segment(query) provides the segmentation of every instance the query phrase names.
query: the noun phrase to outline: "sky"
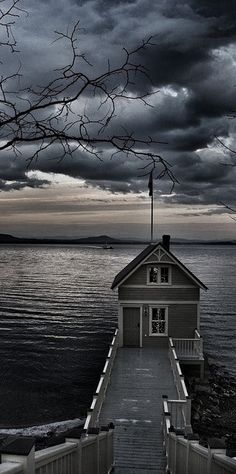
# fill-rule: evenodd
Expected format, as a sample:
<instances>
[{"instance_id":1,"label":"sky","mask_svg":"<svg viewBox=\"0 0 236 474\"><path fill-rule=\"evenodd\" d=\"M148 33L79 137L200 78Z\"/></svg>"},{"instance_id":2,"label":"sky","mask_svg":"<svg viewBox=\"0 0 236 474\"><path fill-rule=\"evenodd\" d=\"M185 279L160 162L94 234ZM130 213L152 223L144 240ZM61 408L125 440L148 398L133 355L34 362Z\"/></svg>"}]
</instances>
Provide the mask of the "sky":
<instances>
[{"instance_id":1,"label":"sky","mask_svg":"<svg viewBox=\"0 0 236 474\"><path fill-rule=\"evenodd\" d=\"M236 150L235 128L236 120L232 116L236 108L236 5L234 1L215 2L211 0L119 0L22 0L20 5L27 13L21 12L14 25L14 34L19 52L12 54L2 49L2 71L15 71L21 63L22 82L35 87L52 79L55 69L67 64L70 52L64 42L55 42L55 31L65 32L79 20L81 28L78 40L79 47L90 63L83 66L91 75L102 73L106 67L108 59L114 68L124 60L124 47L131 50L152 36L152 45L139 53L138 61L147 68L151 82L144 76L138 77L132 88L132 95L153 92L148 101L152 108L139 101L119 101L112 127L120 133L124 128L134 132L136 136L149 137L163 143L156 146L156 151L169 163L178 182L171 193L171 182L167 179L154 179L155 239L169 232L173 238L208 239L236 239L236 223L221 202L236 208L235 180L236 176L236 154L223 147L219 140L232 150ZM148 177L143 171L141 161L122 155L112 158L108 148L104 150L102 161L79 150L72 156L60 160L58 146L55 142L43 155L29 165L26 160L30 147L22 146L20 155L16 156L7 150L0 152L0 232L29 237L78 237L104 234L121 238L148 239L150 235L150 199L148 195ZM89 95L82 105L88 111L98 106Z\"/></svg>"}]
</instances>

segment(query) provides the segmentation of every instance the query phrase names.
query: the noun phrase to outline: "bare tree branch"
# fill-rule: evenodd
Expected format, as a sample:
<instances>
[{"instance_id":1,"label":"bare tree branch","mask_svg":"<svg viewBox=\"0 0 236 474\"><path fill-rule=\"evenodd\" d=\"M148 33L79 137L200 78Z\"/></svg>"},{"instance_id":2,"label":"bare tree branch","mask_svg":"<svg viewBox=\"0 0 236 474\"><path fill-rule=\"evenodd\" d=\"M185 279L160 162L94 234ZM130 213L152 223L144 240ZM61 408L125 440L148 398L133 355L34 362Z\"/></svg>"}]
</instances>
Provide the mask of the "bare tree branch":
<instances>
[{"instance_id":1,"label":"bare tree branch","mask_svg":"<svg viewBox=\"0 0 236 474\"><path fill-rule=\"evenodd\" d=\"M70 50L70 59L66 65L55 70L53 79L45 85L20 90L19 82L22 72L20 68L10 76L0 76L0 152L6 150L12 151L16 154L20 153L22 145L34 144L35 150L28 159L28 166L49 148L57 143L60 149L59 160L80 151L101 160L104 150L110 153L111 158L123 155L147 162L149 167L148 172L161 164L161 168L156 175L157 179L168 177L174 185L177 181L171 169L171 165L156 151L156 146L163 143L150 138L135 136L133 132L128 131L114 133L114 121L117 116L119 103L123 101L139 101L145 106L151 106L148 99L159 91L150 91L151 84L148 72L144 66L137 61L138 54L153 45L151 37L132 50L123 49L124 58L118 66L112 67L109 60L105 72L96 75L96 72L84 53L78 49L78 35L81 29L79 21L65 33L56 31L56 41L66 42ZM15 19L23 11L19 5L20 0L11 0L10 7L4 9L0 7L0 28L4 28L6 40L0 45L9 47L12 52L16 52L16 42L12 30ZM137 74L150 83L146 93L134 94L132 87ZM84 107L84 99L89 99L92 103L91 110L86 111ZM7 4L6 0L0 0L0 6ZM86 73L84 69L92 71Z\"/></svg>"},{"instance_id":2,"label":"bare tree branch","mask_svg":"<svg viewBox=\"0 0 236 474\"><path fill-rule=\"evenodd\" d=\"M215 137L215 138L222 147L227 150L234 154L236 154L236 150L233 149L229 147L221 140L216 136Z\"/></svg>"},{"instance_id":3,"label":"bare tree branch","mask_svg":"<svg viewBox=\"0 0 236 474\"><path fill-rule=\"evenodd\" d=\"M236 214L236 208L231 207L226 204L225 203L220 201L219 204L223 206L224 206L224 208L230 211L234 214ZM228 214L231 219L235 221L236 221L236 219L233 215L229 214Z\"/></svg>"},{"instance_id":4,"label":"bare tree branch","mask_svg":"<svg viewBox=\"0 0 236 474\"><path fill-rule=\"evenodd\" d=\"M220 201L219 204L223 205L225 208L233 212L234 213L236 213L236 209L229 206L223 202Z\"/></svg>"}]
</instances>

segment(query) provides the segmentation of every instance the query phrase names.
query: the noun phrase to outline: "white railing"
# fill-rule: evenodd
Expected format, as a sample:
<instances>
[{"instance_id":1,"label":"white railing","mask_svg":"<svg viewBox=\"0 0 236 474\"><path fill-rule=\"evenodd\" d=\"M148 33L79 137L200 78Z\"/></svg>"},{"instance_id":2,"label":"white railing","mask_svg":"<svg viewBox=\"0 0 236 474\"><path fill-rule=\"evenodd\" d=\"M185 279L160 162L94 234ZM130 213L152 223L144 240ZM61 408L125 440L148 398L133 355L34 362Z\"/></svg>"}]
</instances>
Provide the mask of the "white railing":
<instances>
[{"instance_id":1,"label":"white railing","mask_svg":"<svg viewBox=\"0 0 236 474\"><path fill-rule=\"evenodd\" d=\"M172 338L169 338L169 357L173 374L174 378L174 380L177 390L179 399L186 399L188 396L188 392L185 383L184 378L177 355L175 347Z\"/></svg>"},{"instance_id":2,"label":"white railing","mask_svg":"<svg viewBox=\"0 0 236 474\"><path fill-rule=\"evenodd\" d=\"M2 454L2 464L0 464L0 474L107 474L111 470L113 462L113 429L109 426L99 433L99 429L94 429L97 425L100 412L109 382L111 373L119 342L119 337L118 330L116 330L110 346L107 358L89 411L86 420L84 427L86 434L81 438L67 439L65 443L34 452L34 446L28 455L21 455L9 454L9 450ZM95 432L89 434L90 429ZM21 445L21 438L18 445Z\"/></svg>"},{"instance_id":3,"label":"white railing","mask_svg":"<svg viewBox=\"0 0 236 474\"><path fill-rule=\"evenodd\" d=\"M78 443L65 442L63 444L41 450L35 453L35 474L46 474L49 469L52 474L57 473L64 472L70 474L76 472L77 454Z\"/></svg>"},{"instance_id":4,"label":"white railing","mask_svg":"<svg viewBox=\"0 0 236 474\"><path fill-rule=\"evenodd\" d=\"M13 462L5 462L2 464L0 464L0 473L3 474L23 474L24 472L21 463Z\"/></svg>"},{"instance_id":5,"label":"white railing","mask_svg":"<svg viewBox=\"0 0 236 474\"><path fill-rule=\"evenodd\" d=\"M170 474L227 474L236 473L236 460L226 456L224 449L215 449L205 448L199 444L192 434L191 423L191 400L189 399L187 391L179 362L173 342L177 341L169 337L169 356L179 400L169 400L167 396L163 396L163 425L164 443L166 451L167 461L167 472ZM199 334L195 332L196 339L200 338ZM181 431L182 435L178 435ZM184 438L183 433L186 435Z\"/></svg>"},{"instance_id":6,"label":"white railing","mask_svg":"<svg viewBox=\"0 0 236 474\"><path fill-rule=\"evenodd\" d=\"M98 422L101 409L103 403L105 398L107 388L109 384L112 369L118 346L119 346L119 332L117 328L114 335L112 340L103 370L102 374L99 381L98 385L89 410L87 416L84 427L85 430L88 430L89 428L98 426Z\"/></svg>"},{"instance_id":7,"label":"white railing","mask_svg":"<svg viewBox=\"0 0 236 474\"><path fill-rule=\"evenodd\" d=\"M194 338L173 338L172 340L177 354L180 359L203 359L203 341L197 329L194 332Z\"/></svg>"},{"instance_id":8,"label":"white railing","mask_svg":"<svg viewBox=\"0 0 236 474\"><path fill-rule=\"evenodd\" d=\"M171 424L176 429L185 430L186 426L190 426L191 425L191 421L187 419L188 414L187 416L186 414L188 401L186 400L172 400L168 399L168 410L170 414Z\"/></svg>"},{"instance_id":9,"label":"white railing","mask_svg":"<svg viewBox=\"0 0 236 474\"><path fill-rule=\"evenodd\" d=\"M172 474L232 474L236 472L236 459L226 456L224 449L205 448L199 444L198 440L185 439L183 436L177 436L175 433L169 432L169 420L167 414L165 422L165 427L164 431L166 435L167 473Z\"/></svg>"},{"instance_id":10,"label":"white railing","mask_svg":"<svg viewBox=\"0 0 236 474\"><path fill-rule=\"evenodd\" d=\"M166 399L168 407L167 411L170 415L170 421L171 425L178 429L184 429L189 432L193 431L192 430L191 425L191 399L189 398L187 389L185 384L184 377L182 373L179 361L173 343L173 339L169 337L169 357L173 374L174 380L178 395L178 400L169 400L167 397Z\"/></svg>"},{"instance_id":11,"label":"white railing","mask_svg":"<svg viewBox=\"0 0 236 474\"><path fill-rule=\"evenodd\" d=\"M113 429L107 429L95 435L86 435L80 439L74 438L68 438L65 443L34 452L34 445L29 454L23 455L9 454L9 448L7 454L2 453L2 464L0 464L0 474L107 474L111 471L113 463ZM22 439L19 438L21 444Z\"/></svg>"}]
</instances>

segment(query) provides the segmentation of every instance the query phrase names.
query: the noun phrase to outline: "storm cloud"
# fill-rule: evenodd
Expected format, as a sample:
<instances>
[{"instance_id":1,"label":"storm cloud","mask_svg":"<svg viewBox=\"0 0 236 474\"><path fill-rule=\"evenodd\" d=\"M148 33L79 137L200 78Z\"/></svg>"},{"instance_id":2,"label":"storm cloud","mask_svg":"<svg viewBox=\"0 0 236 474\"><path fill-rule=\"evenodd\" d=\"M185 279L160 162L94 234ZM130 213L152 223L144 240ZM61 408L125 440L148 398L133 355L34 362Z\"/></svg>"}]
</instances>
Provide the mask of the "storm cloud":
<instances>
[{"instance_id":1,"label":"storm cloud","mask_svg":"<svg viewBox=\"0 0 236 474\"><path fill-rule=\"evenodd\" d=\"M67 63L68 48L61 43L53 43L54 30L64 31L79 18L81 27L79 42L81 51L85 52L93 67L84 66L91 74L103 71L109 57L112 65L120 64L123 57L122 47L131 49L152 35L152 45L139 53L139 61L147 68L151 81L138 77L132 89L132 93L159 90L149 99L152 109L140 103L128 103L118 106L116 117L110 126L110 131L132 130L137 135L151 136L167 145L157 145L156 149L172 166L172 170L179 182L170 198L164 197L170 187L166 178L156 183L156 192L169 202L188 204L216 204L220 201L235 202L235 169L221 163L234 161L234 155L228 156L215 140L218 136L230 146L234 144L235 123L226 116L236 109L236 4L232 1L216 2L201 0L162 0L155 2L148 0L122 0L118 1L94 0L41 1L35 2L25 0L22 5L28 13L20 18L15 27L15 33L21 53L12 56L8 65L8 71L15 68L17 61L21 61L24 74L23 82L34 85L44 83L52 77L54 68ZM61 161L57 159L59 152L55 144L39 161L31 163L30 170L61 174L84 179L86 185L108 190L112 193L141 193L147 189L147 178L141 170L142 163L123 157L110 159L109 149L105 150L103 163L78 151L73 158L68 157ZM28 153L26 147L21 158L15 158L3 153L0 160L0 188L5 190L46 186L49 181L29 177L25 159Z\"/></svg>"}]
</instances>

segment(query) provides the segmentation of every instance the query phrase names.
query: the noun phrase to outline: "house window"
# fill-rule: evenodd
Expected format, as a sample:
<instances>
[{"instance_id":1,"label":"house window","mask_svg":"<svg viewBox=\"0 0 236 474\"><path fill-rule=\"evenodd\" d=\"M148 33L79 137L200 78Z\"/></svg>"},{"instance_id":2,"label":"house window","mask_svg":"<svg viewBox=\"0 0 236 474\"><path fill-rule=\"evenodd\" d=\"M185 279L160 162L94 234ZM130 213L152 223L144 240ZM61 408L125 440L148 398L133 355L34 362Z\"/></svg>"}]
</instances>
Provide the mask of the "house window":
<instances>
[{"instance_id":1,"label":"house window","mask_svg":"<svg viewBox=\"0 0 236 474\"><path fill-rule=\"evenodd\" d=\"M167 308L165 307L151 307L150 310L150 335L155 336L163 336L167 335L168 328L167 325Z\"/></svg>"},{"instance_id":2,"label":"house window","mask_svg":"<svg viewBox=\"0 0 236 474\"><path fill-rule=\"evenodd\" d=\"M148 279L147 283L150 284L160 284L158 285L166 284L170 284L170 268L167 266L157 266L153 265L148 267Z\"/></svg>"},{"instance_id":3,"label":"house window","mask_svg":"<svg viewBox=\"0 0 236 474\"><path fill-rule=\"evenodd\" d=\"M153 266L149 268L149 282L152 283L158 283L158 267Z\"/></svg>"},{"instance_id":4,"label":"house window","mask_svg":"<svg viewBox=\"0 0 236 474\"><path fill-rule=\"evenodd\" d=\"M160 282L163 283L169 283L169 268L167 267L161 267L160 270Z\"/></svg>"}]
</instances>

